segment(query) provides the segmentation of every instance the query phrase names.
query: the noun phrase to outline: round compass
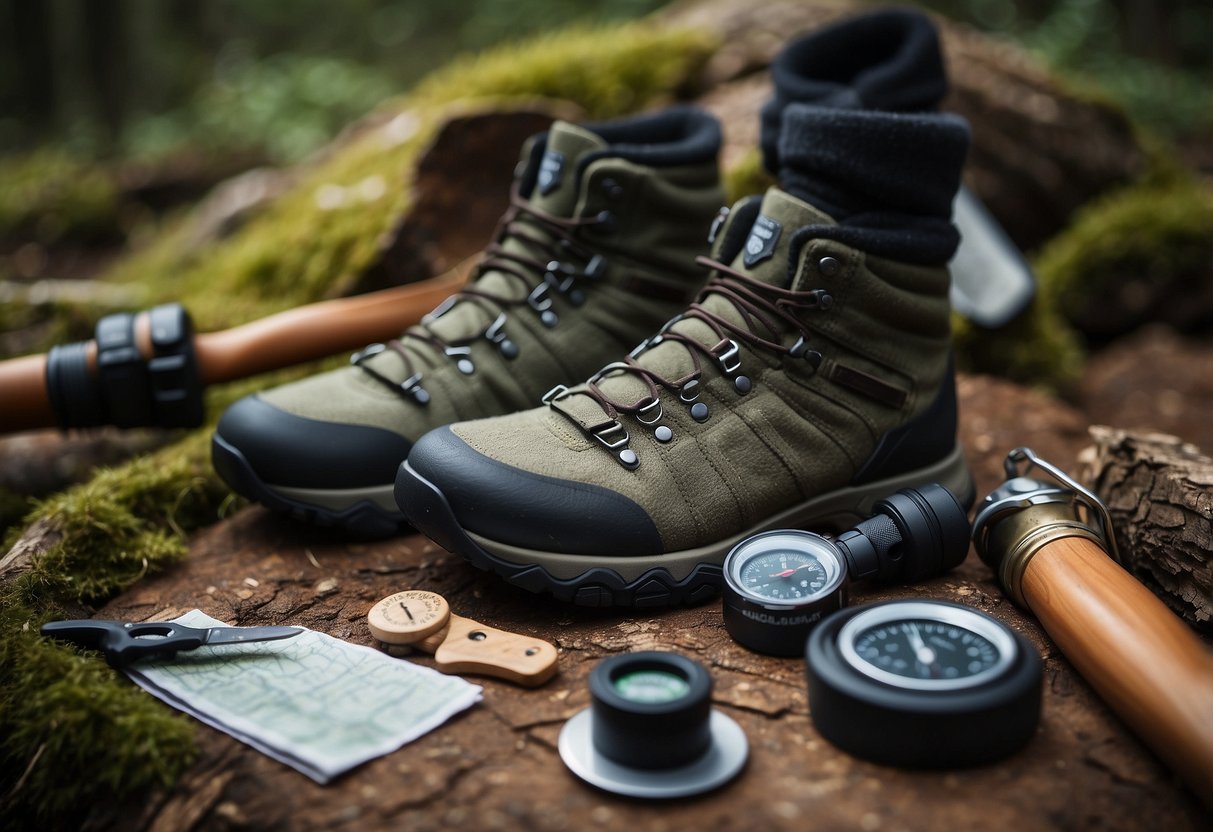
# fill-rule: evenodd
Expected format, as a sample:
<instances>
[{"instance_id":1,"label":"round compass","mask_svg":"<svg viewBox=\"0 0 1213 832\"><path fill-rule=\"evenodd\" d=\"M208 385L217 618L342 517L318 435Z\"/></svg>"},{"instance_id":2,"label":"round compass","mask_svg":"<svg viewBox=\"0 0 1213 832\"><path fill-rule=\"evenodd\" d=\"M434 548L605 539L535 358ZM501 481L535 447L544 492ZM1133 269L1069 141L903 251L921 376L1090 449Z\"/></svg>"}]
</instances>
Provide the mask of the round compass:
<instances>
[{"instance_id":1,"label":"round compass","mask_svg":"<svg viewBox=\"0 0 1213 832\"><path fill-rule=\"evenodd\" d=\"M979 764L998 759L1018 750L1031 738L1040 717L1041 661L1031 645L996 619L971 608L942 601L894 601L849 609L830 616L810 635L806 653L811 717L820 734L844 750L877 762L915 767L944 767Z\"/></svg>"},{"instance_id":2,"label":"round compass","mask_svg":"<svg viewBox=\"0 0 1213 832\"><path fill-rule=\"evenodd\" d=\"M809 629L824 615L840 608L845 601L847 569L843 555L834 543L819 534L793 530L779 530L756 535L741 543L730 552L724 562L724 620L731 637L750 649L774 655L789 656L801 655Z\"/></svg>"},{"instance_id":3,"label":"round compass","mask_svg":"<svg viewBox=\"0 0 1213 832\"><path fill-rule=\"evenodd\" d=\"M437 632L447 625L450 619L450 609L446 600L438 594L422 590L406 590L387 597L375 604L368 614L368 623L370 631L379 641L389 645L406 645L420 641Z\"/></svg>"}]
</instances>

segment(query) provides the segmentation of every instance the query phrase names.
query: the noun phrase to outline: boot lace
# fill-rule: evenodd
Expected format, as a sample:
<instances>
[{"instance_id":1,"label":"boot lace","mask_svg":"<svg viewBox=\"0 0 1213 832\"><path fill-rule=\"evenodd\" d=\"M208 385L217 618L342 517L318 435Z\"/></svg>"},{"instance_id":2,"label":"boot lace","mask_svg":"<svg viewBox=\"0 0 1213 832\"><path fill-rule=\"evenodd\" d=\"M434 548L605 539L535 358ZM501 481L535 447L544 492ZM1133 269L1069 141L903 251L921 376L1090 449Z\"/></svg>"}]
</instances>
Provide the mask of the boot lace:
<instances>
[{"instance_id":1,"label":"boot lace","mask_svg":"<svg viewBox=\"0 0 1213 832\"><path fill-rule=\"evenodd\" d=\"M424 405L431 396L421 385L423 374L416 358L405 344L421 345L456 362L457 369L466 376L475 373L470 344L483 336L509 361L518 356L519 347L506 335L505 328L511 308L528 305L548 328L556 327L560 318L553 309L552 291L562 294L575 307L585 302L585 291L577 285L584 279L597 280L606 272L606 260L577 240L577 232L583 227L613 222L607 211L593 217L569 218L553 215L528 203L520 194L516 183L510 194L510 205L500 220L493 241L485 249L469 285L447 299L399 338L371 345L351 357L351 363L400 394ZM492 320L484 330L469 337L450 342L434 332L430 324L459 304L464 302L479 305ZM397 353L404 362L406 380L398 382L365 363L368 358L386 351ZM506 295L475 285L479 278L490 271L505 275L516 291ZM509 240L521 241L528 253L508 250L505 244Z\"/></svg>"},{"instance_id":2,"label":"boot lace","mask_svg":"<svg viewBox=\"0 0 1213 832\"><path fill-rule=\"evenodd\" d=\"M755 349L804 360L814 369L822 362L821 353L809 349L810 332L800 312L830 308L834 298L824 289L796 291L766 284L709 257L700 257L695 262L712 270L713 276L688 309L667 323L658 334L644 342L621 361L610 363L589 379L584 391L600 405L611 421L590 433L612 452L619 451L620 462L630 469L638 465L636 455L626 449L627 433L618 419L621 414L635 415L641 423L653 427L662 416L661 389L669 391L691 406L691 416L700 423L708 419L707 405L697 401L700 382L706 367L714 363L725 376L732 378L739 393L744 396L753 387L750 379L741 373L741 342ZM691 370L679 378L667 378L640 363L639 356L657 344L671 341L684 345L691 359ZM644 382L648 393L635 402L622 402L608 395L599 384L609 373L629 373ZM670 328L685 319L698 319L710 328L717 340L712 346ZM725 298L737 311L740 323L709 309L704 302L713 294ZM560 386L543 397L546 402L554 402L570 391ZM785 333L790 331L797 336L791 346L785 346Z\"/></svg>"}]
</instances>

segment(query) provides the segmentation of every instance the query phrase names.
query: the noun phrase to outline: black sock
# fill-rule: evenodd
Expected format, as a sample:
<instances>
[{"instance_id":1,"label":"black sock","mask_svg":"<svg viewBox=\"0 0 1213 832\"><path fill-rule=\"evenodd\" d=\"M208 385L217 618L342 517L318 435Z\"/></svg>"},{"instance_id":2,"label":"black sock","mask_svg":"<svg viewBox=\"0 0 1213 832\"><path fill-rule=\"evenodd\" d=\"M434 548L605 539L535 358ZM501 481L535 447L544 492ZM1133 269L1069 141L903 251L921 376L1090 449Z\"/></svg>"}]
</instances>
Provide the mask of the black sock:
<instances>
[{"instance_id":1,"label":"black sock","mask_svg":"<svg viewBox=\"0 0 1213 832\"><path fill-rule=\"evenodd\" d=\"M771 66L775 97L764 106L761 115L761 145L766 169L773 174L779 171L778 147L783 113L789 103L817 103L839 108L910 112L935 110L946 94L948 86L934 23L925 14L911 9L888 9L852 18L825 28L791 43L776 57Z\"/></svg>"},{"instance_id":2,"label":"black sock","mask_svg":"<svg viewBox=\"0 0 1213 832\"><path fill-rule=\"evenodd\" d=\"M960 238L951 221L952 203L958 188L970 138L967 123L956 115L932 113L911 114L837 108L808 104L789 104L784 110L778 151L778 174L782 189L833 216L839 226L811 226L814 236L836 239L875 255L922 264L943 264L952 257Z\"/></svg>"}]
</instances>

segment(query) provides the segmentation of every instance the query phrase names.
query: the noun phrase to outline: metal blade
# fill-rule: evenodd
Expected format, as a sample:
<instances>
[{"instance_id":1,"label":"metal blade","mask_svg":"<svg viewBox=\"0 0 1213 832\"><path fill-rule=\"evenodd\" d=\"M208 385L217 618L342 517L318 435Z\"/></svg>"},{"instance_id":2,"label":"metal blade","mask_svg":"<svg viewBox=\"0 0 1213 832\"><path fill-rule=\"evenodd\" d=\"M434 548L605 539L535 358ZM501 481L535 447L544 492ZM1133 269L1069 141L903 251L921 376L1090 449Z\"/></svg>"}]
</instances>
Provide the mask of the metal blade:
<instances>
[{"instance_id":1,"label":"metal blade","mask_svg":"<svg viewBox=\"0 0 1213 832\"><path fill-rule=\"evenodd\" d=\"M265 627L220 627L210 628L205 642L209 647L214 645L275 640L289 638L303 632L303 628L282 626L269 626Z\"/></svg>"}]
</instances>

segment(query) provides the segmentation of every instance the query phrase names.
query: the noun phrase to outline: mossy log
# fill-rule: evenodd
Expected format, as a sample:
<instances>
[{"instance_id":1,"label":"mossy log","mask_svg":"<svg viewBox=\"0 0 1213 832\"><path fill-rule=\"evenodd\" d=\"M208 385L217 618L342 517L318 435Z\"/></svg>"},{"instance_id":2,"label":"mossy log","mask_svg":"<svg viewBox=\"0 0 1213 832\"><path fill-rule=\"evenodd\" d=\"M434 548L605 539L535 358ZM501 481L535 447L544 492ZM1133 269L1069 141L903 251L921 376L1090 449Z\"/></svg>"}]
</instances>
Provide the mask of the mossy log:
<instances>
[{"instance_id":1,"label":"mossy log","mask_svg":"<svg viewBox=\"0 0 1213 832\"><path fill-rule=\"evenodd\" d=\"M1080 477L1102 498L1111 515L1122 564L1198 631L1213 637L1213 460L1194 446L1172 436L1093 426L1090 431L1095 444L1084 452Z\"/></svg>"}]
</instances>

